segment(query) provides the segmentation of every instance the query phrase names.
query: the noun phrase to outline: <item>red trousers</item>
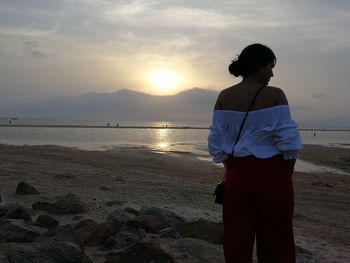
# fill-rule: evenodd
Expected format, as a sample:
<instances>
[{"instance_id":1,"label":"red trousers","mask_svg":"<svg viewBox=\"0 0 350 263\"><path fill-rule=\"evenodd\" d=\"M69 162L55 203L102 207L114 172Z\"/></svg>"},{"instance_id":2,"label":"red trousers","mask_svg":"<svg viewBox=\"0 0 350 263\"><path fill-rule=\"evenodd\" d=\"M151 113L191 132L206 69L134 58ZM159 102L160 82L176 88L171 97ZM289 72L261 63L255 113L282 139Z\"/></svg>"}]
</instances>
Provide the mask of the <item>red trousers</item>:
<instances>
[{"instance_id":1,"label":"red trousers","mask_svg":"<svg viewBox=\"0 0 350 263\"><path fill-rule=\"evenodd\" d=\"M225 187L223 211L224 235L224 251L226 263L248 263L252 262L254 243L256 238L257 255L259 263L295 263L295 248L294 243L292 219L294 204L294 193L292 181L292 175L293 171L280 154L273 157L265 159L260 159L253 157L231 158L225 176Z\"/></svg>"}]
</instances>

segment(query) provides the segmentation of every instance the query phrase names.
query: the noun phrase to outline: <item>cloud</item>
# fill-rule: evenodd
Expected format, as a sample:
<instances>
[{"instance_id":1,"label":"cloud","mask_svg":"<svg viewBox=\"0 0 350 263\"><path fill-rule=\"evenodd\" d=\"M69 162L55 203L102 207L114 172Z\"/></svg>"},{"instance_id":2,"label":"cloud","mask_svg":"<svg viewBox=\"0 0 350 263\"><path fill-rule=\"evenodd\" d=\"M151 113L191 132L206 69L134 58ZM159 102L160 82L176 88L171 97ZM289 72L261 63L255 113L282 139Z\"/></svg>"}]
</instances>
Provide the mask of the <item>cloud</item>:
<instances>
[{"instance_id":1,"label":"cloud","mask_svg":"<svg viewBox=\"0 0 350 263\"><path fill-rule=\"evenodd\" d=\"M320 99L324 99L328 97L328 95L324 94L316 94L312 96L313 98Z\"/></svg>"},{"instance_id":2,"label":"cloud","mask_svg":"<svg viewBox=\"0 0 350 263\"><path fill-rule=\"evenodd\" d=\"M306 104L300 103L294 103L290 105L291 110L294 112L294 111L296 112L300 112L307 111L313 108L312 107L312 106Z\"/></svg>"},{"instance_id":3,"label":"cloud","mask_svg":"<svg viewBox=\"0 0 350 263\"><path fill-rule=\"evenodd\" d=\"M43 37L53 33L57 30L58 26L53 28L54 29L47 29L49 30L43 29L35 28L31 26L26 26L28 27L0 27L0 35L4 35L22 37Z\"/></svg>"},{"instance_id":4,"label":"cloud","mask_svg":"<svg viewBox=\"0 0 350 263\"><path fill-rule=\"evenodd\" d=\"M303 0L290 1L272 0L261 1L255 0L216 1L206 0L199 1L189 0L65 0L49 1L25 0L0 1L0 85L3 91L0 104L11 104L13 98L23 101L34 96L48 97L54 95L75 95L90 91L100 91L113 92L117 86L151 92L151 84L146 81L148 72L155 67L163 67L183 74L187 78L180 90L187 89L194 86L224 88L241 80L233 79L227 72L227 64L247 45L256 41L269 45L276 53L278 62L275 70L276 76L272 81L272 85L280 86L287 91L290 101L296 101L301 105L309 105L310 108L296 107L297 115L303 118L303 113L325 116L348 109L346 98L350 97L348 67L350 44L348 29L350 22L349 1ZM327 110L321 101L326 98L329 103Z\"/></svg>"},{"instance_id":5,"label":"cloud","mask_svg":"<svg viewBox=\"0 0 350 263\"><path fill-rule=\"evenodd\" d=\"M164 1L133 1L122 5L117 5L111 10L106 10L104 16L107 22L131 27L152 29L157 28L195 29L228 30L235 28L262 28L266 27L277 28L284 26L286 22L282 19L278 21L274 18L283 14L281 11L274 13L275 9L271 7L267 8L262 7L258 9L261 13L258 24L256 20L256 16L253 11L256 7L256 3L247 1L243 9L237 9L236 6L227 6L235 12L227 12L225 8L227 4L223 5L217 4L206 5L197 4L202 7L195 7L191 2L183 3Z\"/></svg>"},{"instance_id":6,"label":"cloud","mask_svg":"<svg viewBox=\"0 0 350 263\"><path fill-rule=\"evenodd\" d=\"M122 23L125 25L134 27L143 28L208 28L215 29L226 28L239 22L233 17L222 14L214 10L207 10L196 8L178 7L158 9L152 7L154 5L146 4L142 4L135 2L131 3L126 5L116 7L113 11L107 11L106 16L109 22L117 24Z\"/></svg>"},{"instance_id":7,"label":"cloud","mask_svg":"<svg viewBox=\"0 0 350 263\"><path fill-rule=\"evenodd\" d=\"M32 51L31 54L33 57L40 58L44 58L48 57L48 55L39 51Z\"/></svg>"},{"instance_id":8,"label":"cloud","mask_svg":"<svg viewBox=\"0 0 350 263\"><path fill-rule=\"evenodd\" d=\"M23 43L23 47L25 52L31 55L32 57L37 58L46 58L50 56L50 55L45 52L41 50L39 42L35 40L24 40Z\"/></svg>"}]
</instances>

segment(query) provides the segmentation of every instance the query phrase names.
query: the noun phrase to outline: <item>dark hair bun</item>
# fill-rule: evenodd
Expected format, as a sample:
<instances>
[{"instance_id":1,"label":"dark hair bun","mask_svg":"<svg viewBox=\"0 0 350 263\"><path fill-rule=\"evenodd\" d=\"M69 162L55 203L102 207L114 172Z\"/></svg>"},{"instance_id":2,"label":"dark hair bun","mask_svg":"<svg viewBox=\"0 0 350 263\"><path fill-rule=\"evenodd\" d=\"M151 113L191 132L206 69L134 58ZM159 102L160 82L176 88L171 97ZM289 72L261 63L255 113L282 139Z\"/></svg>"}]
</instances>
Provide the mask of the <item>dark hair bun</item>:
<instances>
[{"instance_id":1,"label":"dark hair bun","mask_svg":"<svg viewBox=\"0 0 350 263\"><path fill-rule=\"evenodd\" d=\"M233 60L229 67L229 72L236 77L242 76L246 76L247 74L251 74L255 73L258 69L267 65L271 62L275 65L276 63L276 57L271 49L264 45L258 43L252 44L243 49L241 53L237 59Z\"/></svg>"},{"instance_id":2,"label":"dark hair bun","mask_svg":"<svg viewBox=\"0 0 350 263\"><path fill-rule=\"evenodd\" d=\"M238 77L242 75L242 72L240 66L239 67L239 62L237 60L233 60L231 64L230 64L228 69L230 73L236 77Z\"/></svg>"}]
</instances>

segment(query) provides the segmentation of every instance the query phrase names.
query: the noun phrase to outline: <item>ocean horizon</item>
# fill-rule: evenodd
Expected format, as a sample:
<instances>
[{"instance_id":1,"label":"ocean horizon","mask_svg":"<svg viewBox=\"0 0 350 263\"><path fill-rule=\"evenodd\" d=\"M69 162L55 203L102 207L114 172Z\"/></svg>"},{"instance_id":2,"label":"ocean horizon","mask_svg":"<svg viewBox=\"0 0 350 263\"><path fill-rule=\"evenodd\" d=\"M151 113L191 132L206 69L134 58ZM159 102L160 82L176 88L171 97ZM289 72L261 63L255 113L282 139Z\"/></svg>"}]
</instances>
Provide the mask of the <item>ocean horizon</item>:
<instances>
[{"instance_id":1,"label":"ocean horizon","mask_svg":"<svg viewBox=\"0 0 350 263\"><path fill-rule=\"evenodd\" d=\"M10 125L15 126L37 126L48 127L52 126L71 127L115 127L144 127L157 128L162 127L175 128L179 127L196 128L209 128L211 122L196 122L184 121L150 120L130 121L120 120L122 121L114 120L98 120L76 119L54 119L32 118L20 118L12 119L8 117L0 117L0 126L6 126ZM307 126L303 126L299 125L298 129L301 130L329 131L339 130L342 131L350 131L350 126Z\"/></svg>"}]
</instances>

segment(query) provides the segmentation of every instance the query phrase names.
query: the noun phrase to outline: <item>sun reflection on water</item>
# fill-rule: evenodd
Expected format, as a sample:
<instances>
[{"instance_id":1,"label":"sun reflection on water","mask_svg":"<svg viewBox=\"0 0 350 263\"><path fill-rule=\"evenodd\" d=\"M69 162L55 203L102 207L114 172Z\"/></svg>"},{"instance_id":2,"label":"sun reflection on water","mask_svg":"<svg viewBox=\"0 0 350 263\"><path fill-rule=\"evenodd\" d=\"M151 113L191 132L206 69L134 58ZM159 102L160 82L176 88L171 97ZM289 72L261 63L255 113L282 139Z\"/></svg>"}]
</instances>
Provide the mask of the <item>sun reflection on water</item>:
<instances>
[{"instance_id":1,"label":"sun reflection on water","mask_svg":"<svg viewBox=\"0 0 350 263\"><path fill-rule=\"evenodd\" d=\"M167 147L168 149L169 144L167 143L159 143L158 146L160 149L165 150Z\"/></svg>"},{"instance_id":2,"label":"sun reflection on water","mask_svg":"<svg viewBox=\"0 0 350 263\"><path fill-rule=\"evenodd\" d=\"M168 150L170 149L169 138L169 131L166 129L159 129L157 133L157 135L156 142L157 140L156 146L162 150Z\"/></svg>"}]
</instances>

